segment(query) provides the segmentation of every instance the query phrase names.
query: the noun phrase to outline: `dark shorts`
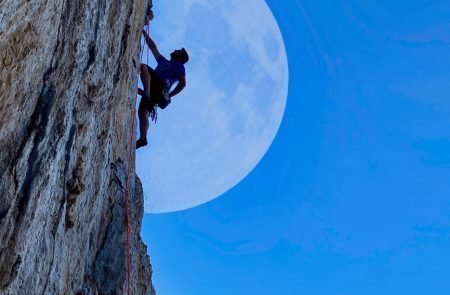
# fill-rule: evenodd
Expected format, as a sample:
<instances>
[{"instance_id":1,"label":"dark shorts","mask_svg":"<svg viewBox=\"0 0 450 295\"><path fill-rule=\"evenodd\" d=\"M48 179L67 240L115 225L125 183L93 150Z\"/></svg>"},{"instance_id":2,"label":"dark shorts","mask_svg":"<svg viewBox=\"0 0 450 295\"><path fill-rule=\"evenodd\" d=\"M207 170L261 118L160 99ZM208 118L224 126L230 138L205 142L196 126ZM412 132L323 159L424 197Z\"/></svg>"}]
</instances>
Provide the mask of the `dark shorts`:
<instances>
[{"instance_id":1,"label":"dark shorts","mask_svg":"<svg viewBox=\"0 0 450 295\"><path fill-rule=\"evenodd\" d=\"M151 77L150 95L150 99L143 97L140 102L139 108L144 108L149 111L153 110L153 109L156 104L162 109L164 109L170 103L170 99L166 100L163 94L164 86L162 79L156 75L155 70L145 64L142 65L147 67Z\"/></svg>"}]
</instances>

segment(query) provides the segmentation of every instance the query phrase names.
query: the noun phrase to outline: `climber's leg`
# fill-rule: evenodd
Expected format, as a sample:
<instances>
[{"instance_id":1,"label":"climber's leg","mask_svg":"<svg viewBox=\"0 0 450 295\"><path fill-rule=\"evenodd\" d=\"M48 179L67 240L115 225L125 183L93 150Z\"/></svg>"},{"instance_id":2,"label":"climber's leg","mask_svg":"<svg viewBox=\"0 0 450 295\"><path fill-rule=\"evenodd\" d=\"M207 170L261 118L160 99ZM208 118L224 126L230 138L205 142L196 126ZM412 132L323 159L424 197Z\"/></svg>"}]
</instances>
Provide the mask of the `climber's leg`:
<instances>
[{"instance_id":1,"label":"climber's leg","mask_svg":"<svg viewBox=\"0 0 450 295\"><path fill-rule=\"evenodd\" d=\"M151 76L149 71L149 67L145 64L141 64L141 69L140 74L142 83L144 87L144 91L147 97L150 97L151 83Z\"/></svg>"},{"instance_id":2,"label":"climber's leg","mask_svg":"<svg viewBox=\"0 0 450 295\"><path fill-rule=\"evenodd\" d=\"M139 124L140 136L136 143L136 149L137 149L143 146L147 145L147 133L149 126L149 122L148 118L150 113L148 107L149 102L147 99L143 98L142 97L138 110Z\"/></svg>"}]
</instances>

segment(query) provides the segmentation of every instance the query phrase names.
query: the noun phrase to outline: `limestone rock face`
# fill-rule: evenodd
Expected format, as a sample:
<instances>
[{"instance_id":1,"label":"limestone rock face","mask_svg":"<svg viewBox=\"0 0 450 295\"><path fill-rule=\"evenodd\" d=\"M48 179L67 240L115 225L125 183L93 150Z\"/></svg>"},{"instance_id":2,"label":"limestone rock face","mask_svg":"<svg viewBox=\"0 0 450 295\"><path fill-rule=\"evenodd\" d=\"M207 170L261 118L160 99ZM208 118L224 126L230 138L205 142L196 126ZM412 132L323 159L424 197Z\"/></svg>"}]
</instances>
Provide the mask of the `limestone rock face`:
<instances>
[{"instance_id":1,"label":"limestone rock face","mask_svg":"<svg viewBox=\"0 0 450 295\"><path fill-rule=\"evenodd\" d=\"M134 137L129 141L135 119L133 114L138 74L131 61L139 56L140 36L147 8L146 0L108 1L0 0L0 294L127 294L126 213L128 208L130 224L130 294L154 294L151 278L151 268L145 246L139 236L143 210L143 195L139 180L135 177L134 154ZM124 193L127 187L128 174L128 207L125 201Z\"/></svg>"}]
</instances>

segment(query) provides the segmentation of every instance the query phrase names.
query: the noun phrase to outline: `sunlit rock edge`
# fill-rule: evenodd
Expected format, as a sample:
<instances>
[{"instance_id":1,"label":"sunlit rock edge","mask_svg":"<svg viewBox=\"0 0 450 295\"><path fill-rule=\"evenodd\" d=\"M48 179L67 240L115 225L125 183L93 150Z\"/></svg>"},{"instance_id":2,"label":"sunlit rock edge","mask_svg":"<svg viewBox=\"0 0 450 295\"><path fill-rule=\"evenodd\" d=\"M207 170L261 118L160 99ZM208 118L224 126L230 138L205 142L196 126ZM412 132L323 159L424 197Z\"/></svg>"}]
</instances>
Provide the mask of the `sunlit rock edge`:
<instances>
[{"instance_id":1,"label":"sunlit rock edge","mask_svg":"<svg viewBox=\"0 0 450 295\"><path fill-rule=\"evenodd\" d=\"M124 191L126 187L126 175L130 170L128 194L130 201L130 284L131 294L154 294L151 278L152 271L146 247L139 236L143 212L143 195L140 181L135 175L134 160L129 161L129 138L133 122L132 112L138 74L131 61L138 58L140 34L147 2L143 0L119 1L66 1L2 1L0 5L0 294L126 294L126 232Z\"/></svg>"}]
</instances>

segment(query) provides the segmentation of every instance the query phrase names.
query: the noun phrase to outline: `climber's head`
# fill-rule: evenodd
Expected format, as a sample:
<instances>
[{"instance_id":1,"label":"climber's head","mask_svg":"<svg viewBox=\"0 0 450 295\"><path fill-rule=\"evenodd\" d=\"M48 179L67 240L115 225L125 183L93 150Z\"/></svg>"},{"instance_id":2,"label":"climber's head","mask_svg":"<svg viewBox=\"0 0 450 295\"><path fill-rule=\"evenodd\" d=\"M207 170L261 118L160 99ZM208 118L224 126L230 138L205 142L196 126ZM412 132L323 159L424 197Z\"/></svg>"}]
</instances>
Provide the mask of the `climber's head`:
<instances>
[{"instance_id":1,"label":"climber's head","mask_svg":"<svg viewBox=\"0 0 450 295\"><path fill-rule=\"evenodd\" d=\"M187 52L183 47L182 49L178 50L174 50L170 55L172 60L176 60L183 64L184 64L189 60L189 56Z\"/></svg>"}]
</instances>

